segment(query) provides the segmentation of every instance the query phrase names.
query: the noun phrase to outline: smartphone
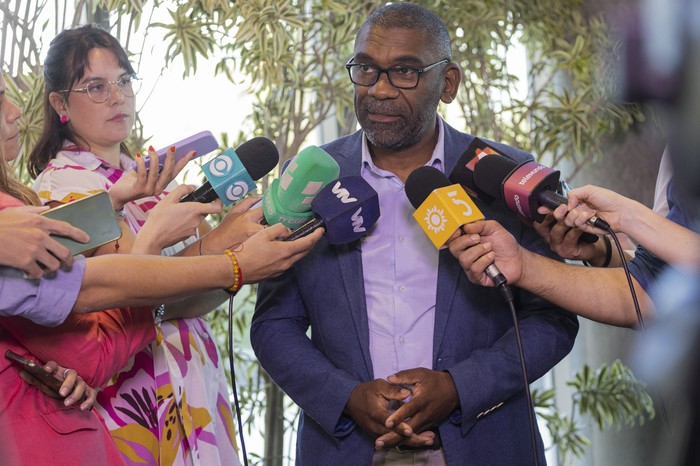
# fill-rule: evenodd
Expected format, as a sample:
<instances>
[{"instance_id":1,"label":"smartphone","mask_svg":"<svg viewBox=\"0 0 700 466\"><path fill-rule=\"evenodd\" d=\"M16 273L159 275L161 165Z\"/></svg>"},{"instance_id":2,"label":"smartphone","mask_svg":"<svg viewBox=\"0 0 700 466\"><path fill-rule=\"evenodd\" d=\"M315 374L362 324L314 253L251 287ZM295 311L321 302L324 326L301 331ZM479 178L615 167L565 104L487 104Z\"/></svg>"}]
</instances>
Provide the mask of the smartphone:
<instances>
[{"instance_id":1,"label":"smartphone","mask_svg":"<svg viewBox=\"0 0 700 466\"><path fill-rule=\"evenodd\" d=\"M30 374L59 398L65 398L64 396L60 395L59 390L62 384L54 375L46 372L43 367L34 362L15 353L11 350L7 350L4 357L14 363Z\"/></svg>"},{"instance_id":2,"label":"smartphone","mask_svg":"<svg viewBox=\"0 0 700 466\"><path fill-rule=\"evenodd\" d=\"M175 146L175 160L177 161L192 151L196 151L196 158L216 150L219 146L218 142L210 131L203 131L182 140L169 145L157 151L159 158L159 168L162 170L165 160L165 156L171 146ZM150 157L146 154L143 159L146 163L146 169L150 170ZM137 169L135 160L132 164L133 170Z\"/></svg>"},{"instance_id":3,"label":"smartphone","mask_svg":"<svg viewBox=\"0 0 700 466\"><path fill-rule=\"evenodd\" d=\"M123 235L107 192L104 191L66 204L41 213L47 217L58 220L64 221L86 232L90 237L89 243L80 243L68 237L52 234L51 237L68 248L74 256L78 254L116 240Z\"/></svg>"}]
</instances>

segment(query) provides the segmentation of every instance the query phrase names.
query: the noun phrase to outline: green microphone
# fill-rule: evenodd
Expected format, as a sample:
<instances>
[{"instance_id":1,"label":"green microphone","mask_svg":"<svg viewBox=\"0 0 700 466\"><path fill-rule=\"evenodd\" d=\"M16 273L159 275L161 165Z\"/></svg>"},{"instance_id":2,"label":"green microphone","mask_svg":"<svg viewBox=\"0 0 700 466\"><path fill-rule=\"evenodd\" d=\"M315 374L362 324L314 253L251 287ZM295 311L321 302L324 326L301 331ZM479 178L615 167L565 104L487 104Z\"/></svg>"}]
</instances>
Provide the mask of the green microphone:
<instances>
[{"instance_id":1,"label":"green microphone","mask_svg":"<svg viewBox=\"0 0 700 466\"><path fill-rule=\"evenodd\" d=\"M269 224L281 223L293 230L302 225L314 215L311 209L311 203L322 188L339 177L340 169L336 161L324 150L316 146L309 146L292 158L279 179L275 179L263 196L262 204L264 216L264 223Z\"/></svg>"}]
</instances>

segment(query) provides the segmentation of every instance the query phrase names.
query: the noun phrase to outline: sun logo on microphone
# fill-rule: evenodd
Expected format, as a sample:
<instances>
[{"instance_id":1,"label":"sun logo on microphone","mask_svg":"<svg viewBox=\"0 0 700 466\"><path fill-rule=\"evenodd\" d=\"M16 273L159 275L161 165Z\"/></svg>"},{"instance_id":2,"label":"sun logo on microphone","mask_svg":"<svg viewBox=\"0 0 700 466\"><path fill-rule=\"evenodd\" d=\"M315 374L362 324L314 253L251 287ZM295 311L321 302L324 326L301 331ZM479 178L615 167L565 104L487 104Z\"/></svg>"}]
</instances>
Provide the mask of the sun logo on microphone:
<instances>
[{"instance_id":1,"label":"sun logo on microphone","mask_svg":"<svg viewBox=\"0 0 700 466\"><path fill-rule=\"evenodd\" d=\"M427 228L435 233L438 233L444 230L447 222L447 218L445 217L443 209L439 209L435 206L428 209L426 213L426 217L424 219L427 225Z\"/></svg>"},{"instance_id":2,"label":"sun logo on microphone","mask_svg":"<svg viewBox=\"0 0 700 466\"><path fill-rule=\"evenodd\" d=\"M220 156L216 158L210 166L211 173L217 177L221 177L230 171L234 165L234 161L229 157L220 155Z\"/></svg>"}]
</instances>

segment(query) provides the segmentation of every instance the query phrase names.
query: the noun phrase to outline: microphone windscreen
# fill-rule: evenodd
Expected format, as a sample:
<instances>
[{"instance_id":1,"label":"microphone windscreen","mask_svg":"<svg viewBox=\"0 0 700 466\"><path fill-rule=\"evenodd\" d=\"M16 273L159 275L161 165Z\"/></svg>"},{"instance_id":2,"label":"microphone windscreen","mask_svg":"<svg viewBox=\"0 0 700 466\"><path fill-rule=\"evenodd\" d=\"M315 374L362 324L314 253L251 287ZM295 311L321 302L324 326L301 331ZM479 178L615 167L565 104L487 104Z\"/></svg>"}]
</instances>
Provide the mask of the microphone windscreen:
<instances>
[{"instance_id":1,"label":"microphone windscreen","mask_svg":"<svg viewBox=\"0 0 700 466\"><path fill-rule=\"evenodd\" d=\"M246 170L253 180L258 180L273 170L279 161L279 154L277 149L273 142L269 139L264 137L255 137L238 146L235 151Z\"/></svg>"},{"instance_id":2,"label":"microphone windscreen","mask_svg":"<svg viewBox=\"0 0 700 466\"><path fill-rule=\"evenodd\" d=\"M502 186L503 182L507 179L511 172L519 166L516 162L506 157L493 154L483 157L475 167L474 174L474 182L478 188L493 198L499 199L503 199Z\"/></svg>"},{"instance_id":3,"label":"microphone windscreen","mask_svg":"<svg viewBox=\"0 0 700 466\"><path fill-rule=\"evenodd\" d=\"M451 184L446 175L436 168L428 166L423 166L414 170L408 177L405 184L405 188L406 194L412 206L417 209L434 190Z\"/></svg>"},{"instance_id":4,"label":"microphone windscreen","mask_svg":"<svg viewBox=\"0 0 700 466\"><path fill-rule=\"evenodd\" d=\"M377 221L380 215L379 201L377 192L360 176L345 176L329 183L320 191L311 204L313 212L323 220L323 225L326 230L325 234L330 244L346 244L365 236L367 232Z\"/></svg>"}]
</instances>

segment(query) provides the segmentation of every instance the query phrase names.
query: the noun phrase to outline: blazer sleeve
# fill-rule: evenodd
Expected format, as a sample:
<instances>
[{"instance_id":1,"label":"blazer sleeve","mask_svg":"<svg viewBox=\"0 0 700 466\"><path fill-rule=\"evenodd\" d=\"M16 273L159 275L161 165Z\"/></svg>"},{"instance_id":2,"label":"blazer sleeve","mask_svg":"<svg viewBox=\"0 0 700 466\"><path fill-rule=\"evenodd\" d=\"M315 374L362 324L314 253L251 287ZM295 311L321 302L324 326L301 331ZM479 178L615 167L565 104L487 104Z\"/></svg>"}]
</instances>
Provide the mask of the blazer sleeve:
<instances>
[{"instance_id":1,"label":"blazer sleeve","mask_svg":"<svg viewBox=\"0 0 700 466\"><path fill-rule=\"evenodd\" d=\"M155 339L156 333L152 315L150 308L134 308L114 309L86 314L71 314L63 324L53 328L43 327L23 318L15 317L0 318L0 324L23 346L34 356L44 362L52 360L64 367L75 369L88 385L94 388L100 387L107 383L111 377L125 367L131 357Z\"/></svg>"},{"instance_id":2,"label":"blazer sleeve","mask_svg":"<svg viewBox=\"0 0 700 466\"><path fill-rule=\"evenodd\" d=\"M252 346L261 365L278 385L312 418L331 436L341 437L348 433L347 423L341 422L344 408L351 392L360 381L360 377L340 368L346 365L333 363L317 346L328 353L328 349L319 332L311 339L307 333L310 326L310 320L304 296L298 284L297 267L311 266L318 270L323 270L322 259L317 256L329 252L319 244L307 257L279 277L262 281L258 287L258 296L250 333ZM338 340L343 340L342 336L352 333L343 323L341 318L335 319L334 314L338 309L325 309L330 318L322 323L314 323L323 326L323 335L339 335ZM334 293L339 291L318 283L313 287L316 293ZM356 349L346 345L347 350L343 357L357 362Z\"/></svg>"},{"instance_id":3,"label":"blazer sleeve","mask_svg":"<svg viewBox=\"0 0 700 466\"><path fill-rule=\"evenodd\" d=\"M524 388L516 334L511 313L497 290L481 288L478 292L482 299L488 300L490 304L481 303L483 307L491 306L493 332L501 335L494 336L492 342L466 354L452 366L446 369L450 372L457 387L461 408L452 421L460 424L464 436L480 419L508 404L509 400L517 395L522 395ZM578 330L578 321L576 316L524 290L513 288L518 323L529 384L543 376L568 354L573 346ZM516 219L506 218L497 218L508 227L524 247L540 254L557 259L533 229ZM459 334L453 334L452 338L459 338ZM460 281L467 282L463 276Z\"/></svg>"}]
</instances>

